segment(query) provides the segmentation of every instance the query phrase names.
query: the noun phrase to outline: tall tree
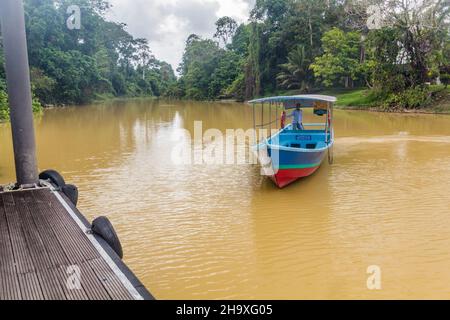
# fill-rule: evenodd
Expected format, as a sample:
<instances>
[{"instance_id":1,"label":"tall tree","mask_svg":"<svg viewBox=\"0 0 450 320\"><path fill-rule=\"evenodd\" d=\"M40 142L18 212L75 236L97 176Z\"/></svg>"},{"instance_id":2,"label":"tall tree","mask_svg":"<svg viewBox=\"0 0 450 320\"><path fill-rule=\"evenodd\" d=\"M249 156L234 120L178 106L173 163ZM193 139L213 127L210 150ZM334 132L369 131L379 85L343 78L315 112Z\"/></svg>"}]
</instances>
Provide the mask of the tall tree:
<instances>
[{"instance_id":1,"label":"tall tree","mask_svg":"<svg viewBox=\"0 0 450 320\"><path fill-rule=\"evenodd\" d=\"M135 39L134 43L136 47L136 52L139 63L142 70L142 79L145 80L145 71L148 65L152 59L152 55L151 51L149 47L148 41L149 40L141 38L137 38L139 39Z\"/></svg>"},{"instance_id":2,"label":"tall tree","mask_svg":"<svg viewBox=\"0 0 450 320\"><path fill-rule=\"evenodd\" d=\"M282 70L277 77L278 82L282 88L291 89L300 89L303 91L308 91L312 78L312 73L310 69L311 61L307 58L305 50L305 46L300 45L291 52L288 57L288 63L280 65Z\"/></svg>"},{"instance_id":3,"label":"tall tree","mask_svg":"<svg viewBox=\"0 0 450 320\"><path fill-rule=\"evenodd\" d=\"M216 26L216 33L214 34L214 38L220 39L218 40L221 41L224 46L228 45L230 40L232 39L238 27L238 26L237 22L233 19L230 17L226 16L217 20L215 24Z\"/></svg>"},{"instance_id":4,"label":"tall tree","mask_svg":"<svg viewBox=\"0 0 450 320\"><path fill-rule=\"evenodd\" d=\"M397 72L401 71L404 76L404 83L406 87L414 87L422 84L430 80L429 76L433 64L437 64L435 53L443 48L449 28L449 20L450 2L441 0L392 0L390 1L380 1L377 5L379 8L376 18L381 29L375 30L372 44L375 49L375 56L381 66L385 65L383 52L389 52L396 61L392 61L391 66L387 66ZM387 35L395 38L397 44L384 41ZM397 54L394 58L394 54L389 46L397 47ZM387 80L383 77L378 79L381 85Z\"/></svg>"},{"instance_id":5,"label":"tall tree","mask_svg":"<svg viewBox=\"0 0 450 320\"><path fill-rule=\"evenodd\" d=\"M357 80L359 70L361 70L360 65L360 57L359 53L360 49L360 34L357 32L345 32L337 28L333 28L333 29L325 33L322 39L322 43L324 52L322 56L316 57L314 63L310 66L314 72L315 76L319 78L324 85L328 87L342 83L347 87L352 87L352 80Z\"/></svg>"}]
</instances>

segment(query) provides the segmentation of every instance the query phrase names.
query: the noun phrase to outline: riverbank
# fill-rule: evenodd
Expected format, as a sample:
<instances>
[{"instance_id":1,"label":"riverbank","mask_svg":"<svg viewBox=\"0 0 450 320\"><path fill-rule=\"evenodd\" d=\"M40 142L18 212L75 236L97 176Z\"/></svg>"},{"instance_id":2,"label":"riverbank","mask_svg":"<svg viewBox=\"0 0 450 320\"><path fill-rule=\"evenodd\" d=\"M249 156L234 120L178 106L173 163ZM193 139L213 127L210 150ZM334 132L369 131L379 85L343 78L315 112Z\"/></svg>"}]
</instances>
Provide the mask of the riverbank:
<instances>
[{"instance_id":1,"label":"riverbank","mask_svg":"<svg viewBox=\"0 0 450 320\"><path fill-rule=\"evenodd\" d=\"M321 94L335 96L338 100L335 107L342 109L355 110L361 110L379 112L416 113L439 114L450 114L450 88L446 88L443 86L431 86L431 92L433 99L427 105L422 108L406 109L389 109L382 105L380 103L379 99L372 94L370 90L365 88L349 89L330 89L314 92L316 94ZM301 93L297 90L280 92L279 94L288 95L300 94Z\"/></svg>"},{"instance_id":2,"label":"riverbank","mask_svg":"<svg viewBox=\"0 0 450 320\"><path fill-rule=\"evenodd\" d=\"M378 101L376 97L374 97L368 89L361 89L339 92L334 91L328 92L323 92L323 94L327 94L334 95L338 98L337 107L344 109L363 110L381 112L413 113L450 114L450 88L445 88L442 86L435 86L431 88L432 100L423 107L419 108L405 109L407 108L393 109L387 108Z\"/></svg>"},{"instance_id":3,"label":"riverbank","mask_svg":"<svg viewBox=\"0 0 450 320\"><path fill-rule=\"evenodd\" d=\"M130 101L149 100L158 99L161 97L155 96L117 96L105 94L106 95L96 95L96 96L93 100L83 104L76 105L70 104L48 105L44 105L43 108L45 109L60 108L74 106L81 106L89 104L100 104L114 102L123 102Z\"/></svg>"},{"instance_id":4,"label":"riverbank","mask_svg":"<svg viewBox=\"0 0 450 320\"><path fill-rule=\"evenodd\" d=\"M161 97L155 96L146 95L140 96L117 96L105 94L103 95L96 95L95 99L92 102L92 104L106 103L111 102L131 101L146 100L154 99L158 99Z\"/></svg>"}]
</instances>

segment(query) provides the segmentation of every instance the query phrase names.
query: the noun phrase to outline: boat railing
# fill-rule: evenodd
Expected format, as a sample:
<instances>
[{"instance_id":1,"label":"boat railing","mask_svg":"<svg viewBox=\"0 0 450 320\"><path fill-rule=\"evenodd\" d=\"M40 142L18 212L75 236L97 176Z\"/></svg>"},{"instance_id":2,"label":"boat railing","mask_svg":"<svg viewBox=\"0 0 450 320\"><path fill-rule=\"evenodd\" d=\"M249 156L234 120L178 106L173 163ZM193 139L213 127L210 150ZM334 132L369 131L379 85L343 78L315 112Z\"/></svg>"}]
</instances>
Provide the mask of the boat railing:
<instances>
[{"instance_id":1,"label":"boat railing","mask_svg":"<svg viewBox=\"0 0 450 320\"><path fill-rule=\"evenodd\" d=\"M324 123L303 123L303 126L306 127L322 127L327 125Z\"/></svg>"},{"instance_id":2,"label":"boat railing","mask_svg":"<svg viewBox=\"0 0 450 320\"><path fill-rule=\"evenodd\" d=\"M271 122L259 125L255 125L256 128L264 128L274 125L272 124L276 124L278 123L278 119L275 120Z\"/></svg>"},{"instance_id":3,"label":"boat railing","mask_svg":"<svg viewBox=\"0 0 450 320\"><path fill-rule=\"evenodd\" d=\"M327 125L324 123L303 123L303 126L306 127L323 127ZM272 125L278 122L277 121L277 120L272 121L272 122L259 125L256 125L256 128L264 128Z\"/></svg>"}]
</instances>

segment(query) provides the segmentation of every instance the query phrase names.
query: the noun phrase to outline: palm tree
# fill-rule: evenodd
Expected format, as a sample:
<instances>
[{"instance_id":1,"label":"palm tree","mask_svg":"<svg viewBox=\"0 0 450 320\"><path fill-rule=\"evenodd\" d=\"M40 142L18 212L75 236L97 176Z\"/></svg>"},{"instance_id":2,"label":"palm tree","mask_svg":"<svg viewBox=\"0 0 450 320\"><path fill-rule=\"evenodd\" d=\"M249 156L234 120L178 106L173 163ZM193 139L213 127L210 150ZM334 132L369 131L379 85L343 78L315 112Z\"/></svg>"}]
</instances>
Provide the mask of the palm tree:
<instances>
[{"instance_id":1,"label":"palm tree","mask_svg":"<svg viewBox=\"0 0 450 320\"><path fill-rule=\"evenodd\" d=\"M284 64L279 65L282 71L278 74L277 79L280 87L288 89L300 89L303 91L308 91L309 87L309 81L311 78L311 72L309 68L311 61L307 57L305 51L305 47L302 45L298 45L294 50L289 53L288 58L288 62Z\"/></svg>"}]
</instances>

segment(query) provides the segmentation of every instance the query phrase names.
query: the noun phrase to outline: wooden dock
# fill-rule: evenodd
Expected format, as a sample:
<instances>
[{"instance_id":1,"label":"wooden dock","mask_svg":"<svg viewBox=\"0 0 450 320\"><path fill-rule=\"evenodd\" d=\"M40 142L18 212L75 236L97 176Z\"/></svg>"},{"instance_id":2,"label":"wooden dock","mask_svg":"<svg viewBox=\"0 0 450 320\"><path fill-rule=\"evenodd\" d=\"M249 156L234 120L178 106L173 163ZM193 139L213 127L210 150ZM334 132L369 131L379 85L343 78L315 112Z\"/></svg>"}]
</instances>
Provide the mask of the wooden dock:
<instances>
[{"instance_id":1,"label":"wooden dock","mask_svg":"<svg viewBox=\"0 0 450 320\"><path fill-rule=\"evenodd\" d=\"M0 300L133 300L152 299L151 295L108 245L101 239L90 232L90 225L63 193L50 186L31 190L0 192Z\"/></svg>"},{"instance_id":2,"label":"wooden dock","mask_svg":"<svg viewBox=\"0 0 450 320\"><path fill-rule=\"evenodd\" d=\"M27 47L23 0L0 0L0 19L10 113L11 128L16 176L17 180L12 190L0 186L0 300L133 300L154 299L151 295L122 261L122 248L110 222L105 218L96 219L93 228L76 207L78 199L78 189L72 185L66 185L64 180L55 170L49 170L38 175L29 65Z\"/></svg>"}]
</instances>

